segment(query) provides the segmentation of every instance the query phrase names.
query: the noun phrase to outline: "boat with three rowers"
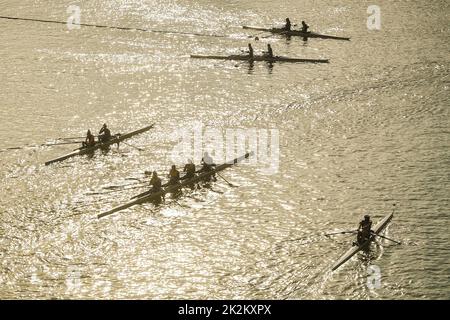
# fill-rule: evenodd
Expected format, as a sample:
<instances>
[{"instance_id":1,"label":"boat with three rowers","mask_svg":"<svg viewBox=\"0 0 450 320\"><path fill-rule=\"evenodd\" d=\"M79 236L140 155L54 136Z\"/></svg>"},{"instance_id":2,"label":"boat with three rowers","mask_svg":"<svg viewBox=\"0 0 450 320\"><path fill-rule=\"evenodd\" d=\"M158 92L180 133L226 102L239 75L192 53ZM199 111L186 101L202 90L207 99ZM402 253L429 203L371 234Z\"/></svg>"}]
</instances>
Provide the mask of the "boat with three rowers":
<instances>
[{"instance_id":1,"label":"boat with three rowers","mask_svg":"<svg viewBox=\"0 0 450 320\"><path fill-rule=\"evenodd\" d=\"M98 140L96 143L95 139L90 130L89 129L86 138L81 147L77 149L72 152L60 157L45 162L45 165L49 165L58 162L60 162L73 157L88 154L90 154L96 150L106 148L114 144L118 144L121 142L134 136L145 132L153 128L155 124L152 124L143 128L124 134L120 134L112 135L109 129L105 123L99 133Z\"/></svg>"},{"instance_id":2,"label":"boat with three rowers","mask_svg":"<svg viewBox=\"0 0 450 320\"><path fill-rule=\"evenodd\" d=\"M201 169L196 174L194 173L192 177L188 178L183 177L178 180L178 183L168 183L164 185L165 187L154 189L154 185L152 182L152 190L150 190L132 198L132 200L124 204L111 209L98 215L97 217L101 218L129 208L136 205L154 201L158 201L168 193L175 194L183 188L191 186L203 181L210 181L215 174L241 162L254 154L252 151L244 155L233 160L214 167L212 164L205 161ZM205 169L205 164L208 165L208 169ZM192 168L192 164L189 162L190 167ZM160 186L160 181L156 183ZM189 174L193 174L191 170Z\"/></svg>"}]
</instances>

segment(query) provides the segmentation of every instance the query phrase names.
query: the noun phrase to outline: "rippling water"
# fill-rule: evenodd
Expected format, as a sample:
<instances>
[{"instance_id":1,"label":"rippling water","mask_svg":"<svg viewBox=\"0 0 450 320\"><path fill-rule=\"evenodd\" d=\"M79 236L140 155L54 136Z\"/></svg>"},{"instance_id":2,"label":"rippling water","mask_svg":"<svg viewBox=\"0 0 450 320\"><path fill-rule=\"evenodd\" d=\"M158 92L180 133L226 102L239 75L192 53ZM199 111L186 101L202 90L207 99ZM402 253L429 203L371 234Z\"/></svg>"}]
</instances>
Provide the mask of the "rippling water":
<instances>
[{"instance_id":1,"label":"rippling water","mask_svg":"<svg viewBox=\"0 0 450 320\"><path fill-rule=\"evenodd\" d=\"M449 205L449 87L449 29L450 7L447 1L380 1L383 28L378 32L366 29L368 1L218 1L97 0L80 2L82 23L143 28L173 33L131 31L86 27L70 31L63 25L0 19L0 64L0 165L0 298L192 298L367 299L450 298ZM148 203L98 221L96 214L122 203L143 189L133 188L137 179L144 179L144 170L167 170L171 163L169 154L178 142L174 132L181 128L195 128L200 123L223 130L230 128L279 129L280 145L279 172L268 176L250 164L226 170L223 174L236 188L219 179L211 188L198 190L157 208ZM71 146L44 147L34 146L59 137L83 135L87 128L97 129L106 121L114 132L126 132L156 122L156 128L127 142L145 149L141 152L126 144L91 159L80 157L47 168L43 162L72 150ZM393 203L397 203L397 213L387 235L405 243L399 246L386 243L373 251L370 263L362 253L332 274L329 267L348 247L352 236L322 237L323 232L352 229L366 211L377 221L391 211ZM276 54L293 57L330 58L330 65L276 64L272 67L257 62L252 69L244 63L189 59L190 54L234 54L245 48L249 40L259 52L270 42ZM297 22L305 19L316 32L353 37L351 42L289 39L241 29L241 25L271 26L281 23L287 15ZM65 21L70 1L0 1L1 15ZM381 287L369 289L367 267L372 263L381 269ZM258 34L260 41L247 38Z\"/></svg>"}]
</instances>

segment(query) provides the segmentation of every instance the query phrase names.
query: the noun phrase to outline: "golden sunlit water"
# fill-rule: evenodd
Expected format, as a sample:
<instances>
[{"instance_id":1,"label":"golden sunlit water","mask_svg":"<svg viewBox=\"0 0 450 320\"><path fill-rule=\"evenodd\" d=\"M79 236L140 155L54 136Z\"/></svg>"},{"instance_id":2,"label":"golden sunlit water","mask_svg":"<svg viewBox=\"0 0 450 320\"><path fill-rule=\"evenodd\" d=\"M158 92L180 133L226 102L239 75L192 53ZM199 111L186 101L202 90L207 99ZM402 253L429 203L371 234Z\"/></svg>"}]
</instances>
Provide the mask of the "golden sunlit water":
<instances>
[{"instance_id":1,"label":"golden sunlit water","mask_svg":"<svg viewBox=\"0 0 450 320\"><path fill-rule=\"evenodd\" d=\"M79 299L403 299L449 299L450 286L449 219L449 127L450 5L448 1L377 1L381 9L382 30L367 30L369 1L269 1L108 0L80 1L81 23L146 29L150 31L86 27L70 30L63 24L0 19L0 145L0 299ZM142 204L99 220L96 216L146 190L147 170L158 170L164 176L172 164L171 153L178 142L180 130L195 130L202 126L220 130L239 129L275 130L279 135L279 168L269 173L259 164L242 164L223 171L221 176L207 188L183 191L182 195L161 205ZM353 242L352 234L325 238L323 233L354 229L363 215L370 212L375 223L391 212L395 202L398 209L386 235L404 243L400 246L386 241L372 249L370 260L362 253L333 273L329 268ZM44 162L72 151L77 145L40 146L62 137L83 137L88 127L97 132L105 121L114 133L127 133L155 122L155 128L93 157L77 157L46 167ZM1 16L67 21L72 1L0 0ZM246 61L192 60L190 54L217 55L240 54L250 41L258 53L271 44L276 55L330 60L329 64L254 63L251 67ZM349 41L289 38L240 28L244 25L268 27L282 24L287 15L298 24L305 19L315 32L353 38ZM369 287L368 266L376 265L381 273L381 286Z\"/></svg>"}]
</instances>

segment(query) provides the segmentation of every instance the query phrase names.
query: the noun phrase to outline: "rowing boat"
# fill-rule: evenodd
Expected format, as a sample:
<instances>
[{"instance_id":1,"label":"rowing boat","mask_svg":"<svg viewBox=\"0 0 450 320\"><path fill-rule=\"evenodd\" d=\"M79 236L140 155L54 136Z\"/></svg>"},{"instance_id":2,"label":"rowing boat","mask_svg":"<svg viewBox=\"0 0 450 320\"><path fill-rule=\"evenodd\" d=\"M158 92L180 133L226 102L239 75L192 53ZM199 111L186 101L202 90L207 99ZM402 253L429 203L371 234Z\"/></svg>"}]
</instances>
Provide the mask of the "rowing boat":
<instances>
[{"instance_id":1,"label":"rowing boat","mask_svg":"<svg viewBox=\"0 0 450 320\"><path fill-rule=\"evenodd\" d=\"M292 58L280 56L274 56L272 57L264 55L260 56L255 56L251 57L248 55L232 55L228 56L206 55L191 55L191 58L198 59L207 59L220 60L243 61L247 61L251 62L258 61L263 61L271 63L274 62L302 63L329 63L329 59L310 59Z\"/></svg>"},{"instance_id":2,"label":"rowing boat","mask_svg":"<svg viewBox=\"0 0 450 320\"><path fill-rule=\"evenodd\" d=\"M350 41L350 37L343 37L327 35L317 33L313 32L304 32L300 30L292 30L288 31L284 29L280 28L267 28L248 26L244 26L241 28L246 29L260 31L271 32L269 33L279 34L287 36L298 36L304 38L315 38L322 39L339 40Z\"/></svg>"},{"instance_id":3,"label":"rowing boat","mask_svg":"<svg viewBox=\"0 0 450 320\"><path fill-rule=\"evenodd\" d=\"M332 267L333 272L350 259L356 254L360 251L370 246L371 242L375 240L376 236L382 232L387 226L394 216L394 212L391 213L384 218L374 227L373 232L370 238L361 244L351 248L338 259Z\"/></svg>"},{"instance_id":4,"label":"rowing boat","mask_svg":"<svg viewBox=\"0 0 450 320\"><path fill-rule=\"evenodd\" d=\"M140 198L144 196L150 195L152 192L152 190L148 190L148 191L143 192L132 197L129 199L131 200ZM170 184L170 182L169 182L162 184L162 188L168 187ZM186 175L179 180L183 180L187 179ZM195 172L197 174L201 172L201 168L200 170Z\"/></svg>"},{"instance_id":5,"label":"rowing boat","mask_svg":"<svg viewBox=\"0 0 450 320\"><path fill-rule=\"evenodd\" d=\"M145 127L125 134L117 134L108 141L104 142L98 142L94 145L90 147L79 148L72 152L63 156L45 162L45 165L49 165L53 163L60 162L73 157L92 153L93 152L98 149L105 148L109 147L110 145L117 144L136 135L143 133L153 128L154 124Z\"/></svg>"},{"instance_id":6,"label":"rowing boat","mask_svg":"<svg viewBox=\"0 0 450 320\"><path fill-rule=\"evenodd\" d=\"M248 158L253 155L253 152L249 152L244 155L233 160L220 165L210 171L204 172L190 179L187 179L180 183L179 184L171 185L164 189L158 192L149 194L139 197L124 204L113 208L108 211L102 213L97 216L99 219L101 218L129 208L133 206L160 199L162 197L166 194L171 193L175 193L183 188L208 179L218 172L226 169Z\"/></svg>"}]
</instances>

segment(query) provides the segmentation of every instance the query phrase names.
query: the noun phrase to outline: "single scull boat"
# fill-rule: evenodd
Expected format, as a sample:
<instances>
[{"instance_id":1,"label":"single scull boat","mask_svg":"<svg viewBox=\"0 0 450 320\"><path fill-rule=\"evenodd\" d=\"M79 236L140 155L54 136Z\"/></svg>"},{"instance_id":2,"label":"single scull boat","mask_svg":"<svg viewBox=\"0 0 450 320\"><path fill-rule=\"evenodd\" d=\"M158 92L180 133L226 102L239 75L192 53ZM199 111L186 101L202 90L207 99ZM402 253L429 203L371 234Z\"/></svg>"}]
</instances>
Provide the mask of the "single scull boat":
<instances>
[{"instance_id":1,"label":"single scull boat","mask_svg":"<svg viewBox=\"0 0 450 320\"><path fill-rule=\"evenodd\" d=\"M332 267L332 271L336 270L360 251L370 246L371 242L373 242L378 234L379 234L385 229L392 219L394 215L394 211L388 215L379 222L373 229L372 234L368 240L359 245L354 246L351 248L336 261Z\"/></svg>"}]
</instances>

